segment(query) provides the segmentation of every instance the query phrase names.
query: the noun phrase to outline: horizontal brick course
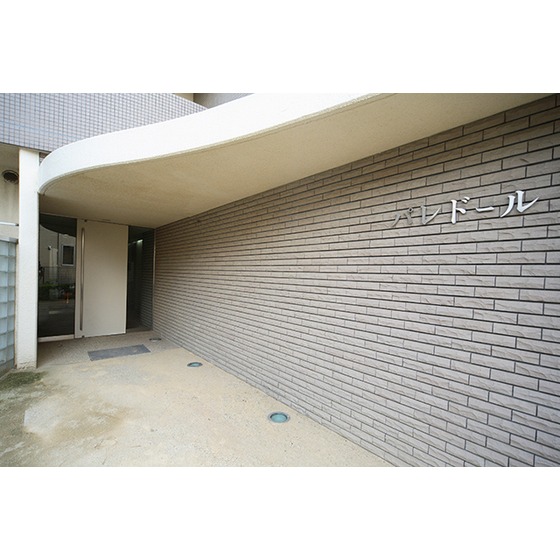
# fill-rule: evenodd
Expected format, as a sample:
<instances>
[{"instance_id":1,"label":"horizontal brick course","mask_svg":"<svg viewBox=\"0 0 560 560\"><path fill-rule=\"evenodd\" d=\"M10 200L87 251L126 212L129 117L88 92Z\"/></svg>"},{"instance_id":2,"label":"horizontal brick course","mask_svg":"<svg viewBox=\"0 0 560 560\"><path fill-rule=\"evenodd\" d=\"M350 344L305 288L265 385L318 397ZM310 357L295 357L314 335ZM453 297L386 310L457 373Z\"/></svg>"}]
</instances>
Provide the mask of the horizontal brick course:
<instances>
[{"instance_id":1,"label":"horizontal brick course","mask_svg":"<svg viewBox=\"0 0 560 560\"><path fill-rule=\"evenodd\" d=\"M557 96L552 97L286 185L157 230L154 326L162 334L278 398L395 465L560 466L560 382L558 350L560 327L560 227L559 181ZM463 210L452 225L452 199ZM519 212L517 204L527 205L538 197L538 201ZM523 201L516 200L516 191L524 191Z\"/></svg>"}]
</instances>

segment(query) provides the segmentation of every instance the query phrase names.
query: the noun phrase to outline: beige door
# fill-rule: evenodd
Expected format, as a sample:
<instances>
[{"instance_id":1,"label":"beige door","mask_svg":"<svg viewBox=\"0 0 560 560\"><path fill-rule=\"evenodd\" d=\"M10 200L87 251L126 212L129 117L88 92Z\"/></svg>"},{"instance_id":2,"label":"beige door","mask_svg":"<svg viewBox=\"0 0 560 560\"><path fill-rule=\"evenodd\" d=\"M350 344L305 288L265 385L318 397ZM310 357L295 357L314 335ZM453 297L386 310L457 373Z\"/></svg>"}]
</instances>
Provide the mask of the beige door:
<instances>
[{"instance_id":1,"label":"beige door","mask_svg":"<svg viewBox=\"0 0 560 560\"><path fill-rule=\"evenodd\" d=\"M126 329L127 273L128 226L96 222L88 220L77 220L77 239L76 310L75 336L79 338L124 333Z\"/></svg>"}]
</instances>

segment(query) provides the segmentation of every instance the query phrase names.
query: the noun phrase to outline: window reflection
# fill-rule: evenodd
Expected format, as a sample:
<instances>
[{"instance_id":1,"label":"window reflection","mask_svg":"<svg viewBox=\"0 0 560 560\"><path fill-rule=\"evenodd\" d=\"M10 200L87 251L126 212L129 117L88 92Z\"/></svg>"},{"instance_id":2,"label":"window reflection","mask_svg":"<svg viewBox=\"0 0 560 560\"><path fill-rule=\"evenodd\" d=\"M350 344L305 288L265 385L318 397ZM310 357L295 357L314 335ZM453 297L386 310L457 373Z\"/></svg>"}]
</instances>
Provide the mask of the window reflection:
<instances>
[{"instance_id":1,"label":"window reflection","mask_svg":"<svg viewBox=\"0 0 560 560\"><path fill-rule=\"evenodd\" d=\"M69 335L74 335L75 297L76 267L75 259L76 243L76 219L40 214L39 241L39 276L38 337Z\"/></svg>"}]
</instances>

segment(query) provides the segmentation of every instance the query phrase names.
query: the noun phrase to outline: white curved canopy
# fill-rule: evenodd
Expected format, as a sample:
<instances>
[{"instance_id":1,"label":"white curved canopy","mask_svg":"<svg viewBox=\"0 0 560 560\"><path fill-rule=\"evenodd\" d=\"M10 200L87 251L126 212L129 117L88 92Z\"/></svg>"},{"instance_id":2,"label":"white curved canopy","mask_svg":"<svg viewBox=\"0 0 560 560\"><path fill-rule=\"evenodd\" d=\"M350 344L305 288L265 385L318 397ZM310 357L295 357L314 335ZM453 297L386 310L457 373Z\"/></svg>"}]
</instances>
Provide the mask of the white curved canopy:
<instances>
[{"instance_id":1,"label":"white curved canopy","mask_svg":"<svg viewBox=\"0 0 560 560\"><path fill-rule=\"evenodd\" d=\"M170 121L98 136L67 145L51 153L41 164L39 189L42 212L145 227L157 227L308 176L529 102L546 94L297 94L290 95L254 94L205 111Z\"/></svg>"}]
</instances>

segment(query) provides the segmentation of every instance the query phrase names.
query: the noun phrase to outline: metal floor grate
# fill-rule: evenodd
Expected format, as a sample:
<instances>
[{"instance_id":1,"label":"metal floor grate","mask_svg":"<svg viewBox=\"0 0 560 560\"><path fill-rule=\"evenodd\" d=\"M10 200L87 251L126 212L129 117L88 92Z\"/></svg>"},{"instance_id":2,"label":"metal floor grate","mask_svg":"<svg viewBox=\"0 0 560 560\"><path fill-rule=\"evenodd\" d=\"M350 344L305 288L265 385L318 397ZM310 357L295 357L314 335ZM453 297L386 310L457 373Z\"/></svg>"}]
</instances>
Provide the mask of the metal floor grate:
<instances>
[{"instance_id":1,"label":"metal floor grate","mask_svg":"<svg viewBox=\"0 0 560 560\"><path fill-rule=\"evenodd\" d=\"M149 353L150 351L147 347L141 344L142 345L137 345L118 348L114 348L90 351L88 353L91 361L100 360L104 359Z\"/></svg>"}]
</instances>

